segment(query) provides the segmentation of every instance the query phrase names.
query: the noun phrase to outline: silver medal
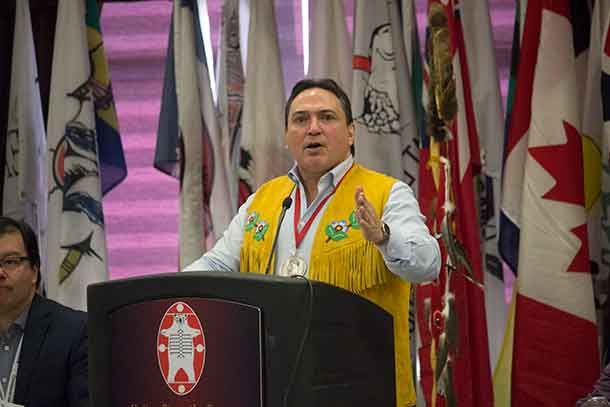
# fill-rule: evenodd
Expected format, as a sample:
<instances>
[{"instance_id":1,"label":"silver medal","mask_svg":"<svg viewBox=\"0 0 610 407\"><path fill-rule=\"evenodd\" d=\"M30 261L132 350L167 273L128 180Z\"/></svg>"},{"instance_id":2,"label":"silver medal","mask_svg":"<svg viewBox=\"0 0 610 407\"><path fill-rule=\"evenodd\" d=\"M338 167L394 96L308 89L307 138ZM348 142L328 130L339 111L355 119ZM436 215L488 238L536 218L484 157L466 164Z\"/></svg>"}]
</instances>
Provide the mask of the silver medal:
<instances>
[{"instance_id":1,"label":"silver medal","mask_svg":"<svg viewBox=\"0 0 610 407\"><path fill-rule=\"evenodd\" d=\"M281 275L285 276L289 276L291 277L296 275L303 276L305 275L307 269L307 265L305 260L297 255L290 255L286 260L281 267Z\"/></svg>"}]
</instances>

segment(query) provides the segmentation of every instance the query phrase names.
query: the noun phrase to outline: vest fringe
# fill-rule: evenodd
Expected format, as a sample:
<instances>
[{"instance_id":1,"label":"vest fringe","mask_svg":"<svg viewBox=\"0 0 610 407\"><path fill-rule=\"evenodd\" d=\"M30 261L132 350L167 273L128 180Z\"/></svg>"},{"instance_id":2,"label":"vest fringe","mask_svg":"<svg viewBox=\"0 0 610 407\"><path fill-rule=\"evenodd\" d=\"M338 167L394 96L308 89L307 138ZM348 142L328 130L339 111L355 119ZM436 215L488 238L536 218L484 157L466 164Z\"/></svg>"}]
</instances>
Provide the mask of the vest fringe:
<instances>
[{"instance_id":1,"label":"vest fringe","mask_svg":"<svg viewBox=\"0 0 610 407\"><path fill-rule=\"evenodd\" d=\"M361 242L337 249L324 256L317 256L310 261L311 267L311 277L316 280L323 281L350 291L356 293L361 293L370 288L385 284L391 275L387 270L376 247L372 243L365 241Z\"/></svg>"},{"instance_id":2,"label":"vest fringe","mask_svg":"<svg viewBox=\"0 0 610 407\"><path fill-rule=\"evenodd\" d=\"M240 271L243 272L256 273L263 274L266 266L263 262L261 258L256 251L250 250L251 251L240 250ZM269 273L273 273L273 265L272 263L270 268Z\"/></svg>"}]
</instances>

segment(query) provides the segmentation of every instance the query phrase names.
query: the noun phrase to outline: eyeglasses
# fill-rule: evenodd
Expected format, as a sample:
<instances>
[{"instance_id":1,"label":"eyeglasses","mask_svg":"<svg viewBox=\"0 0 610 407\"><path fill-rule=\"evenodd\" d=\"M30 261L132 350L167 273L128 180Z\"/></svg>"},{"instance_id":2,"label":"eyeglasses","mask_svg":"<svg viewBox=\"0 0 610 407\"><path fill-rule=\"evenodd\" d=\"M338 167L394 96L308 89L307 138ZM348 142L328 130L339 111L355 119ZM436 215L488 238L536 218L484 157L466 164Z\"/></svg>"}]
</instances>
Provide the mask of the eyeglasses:
<instances>
[{"instance_id":1,"label":"eyeglasses","mask_svg":"<svg viewBox=\"0 0 610 407\"><path fill-rule=\"evenodd\" d=\"M0 268L6 271L13 271L17 269L23 262L29 260L29 257L25 256L20 256L22 257L10 257L0 260Z\"/></svg>"}]
</instances>

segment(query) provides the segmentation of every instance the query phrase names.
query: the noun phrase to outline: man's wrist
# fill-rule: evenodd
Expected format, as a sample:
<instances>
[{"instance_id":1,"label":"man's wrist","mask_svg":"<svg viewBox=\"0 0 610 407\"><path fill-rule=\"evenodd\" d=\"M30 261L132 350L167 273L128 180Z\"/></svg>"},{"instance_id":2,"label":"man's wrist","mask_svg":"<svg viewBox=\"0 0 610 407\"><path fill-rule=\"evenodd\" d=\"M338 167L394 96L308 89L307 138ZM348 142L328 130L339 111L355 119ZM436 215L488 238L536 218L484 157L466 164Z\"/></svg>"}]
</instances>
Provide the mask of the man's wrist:
<instances>
[{"instance_id":1,"label":"man's wrist","mask_svg":"<svg viewBox=\"0 0 610 407\"><path fill-rule=\"evenodd\" d=\"M380 227L381 234L381 238L374 241L375 246L376 245L381 245L385 243L389 240L390 234L390 229L388 225L384 222L381 222Z\"/></svg>"}]
</instances>

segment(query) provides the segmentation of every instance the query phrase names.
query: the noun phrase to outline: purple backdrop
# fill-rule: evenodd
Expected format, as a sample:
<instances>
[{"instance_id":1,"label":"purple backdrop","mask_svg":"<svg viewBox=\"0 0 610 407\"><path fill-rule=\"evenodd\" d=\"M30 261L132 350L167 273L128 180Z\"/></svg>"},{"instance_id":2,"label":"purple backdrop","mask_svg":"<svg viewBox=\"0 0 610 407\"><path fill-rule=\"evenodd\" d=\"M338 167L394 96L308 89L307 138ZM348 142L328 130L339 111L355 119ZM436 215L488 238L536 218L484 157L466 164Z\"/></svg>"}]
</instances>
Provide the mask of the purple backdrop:
<instances>
[{"instance_id":1,"label":"purple backdrop","mask_svg":"<svg viewBox=\"0 0 610 407\"><path fill-rule=\"evenodd\" d=\"M117 278L174 271L178 269L178 182L154 169L153 162L165 59L172 2L165 0L154 1L104 4L102 16L102 25L128 169L128 178L106 196L103 202L107 226L107 235L111 276ZM287 91L303 74L302 36L300 0L275 0L285 81ZM503 95L506 91L514 15L514 0L491 0L490 5L497 59ZM208 0L214 45L218 42L221 0ZM417 0L419 27L423 39L425 0ZM348 19L352 14L353 0L345 0Z\"/></svg>"}]
</instances>

